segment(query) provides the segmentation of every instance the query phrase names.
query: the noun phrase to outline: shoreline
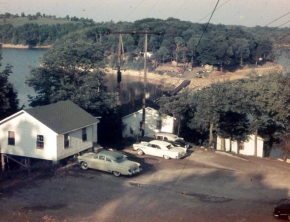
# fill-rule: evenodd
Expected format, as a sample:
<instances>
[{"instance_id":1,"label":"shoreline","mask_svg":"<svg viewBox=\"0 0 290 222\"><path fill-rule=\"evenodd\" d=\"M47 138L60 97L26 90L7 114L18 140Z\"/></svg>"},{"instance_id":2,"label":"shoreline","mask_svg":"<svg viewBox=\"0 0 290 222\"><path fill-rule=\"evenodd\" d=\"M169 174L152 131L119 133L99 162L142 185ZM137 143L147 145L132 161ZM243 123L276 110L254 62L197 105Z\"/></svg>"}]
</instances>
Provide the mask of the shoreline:
<instances>
[{"instance_id":1,"label":"shoreline","mask_svg":"<svg viewBox=\"0 0 290 222\"><path fill-rule=\"evenodd\" d=\"M17 45L9 44L5 44L0 43L1 44L2 44L2 48L6 48L21 49L47 49L51 47L51 45L45 46L34 46L32 47L28 45L20 45L22 44Z\"/></svg>"}]
</instances>

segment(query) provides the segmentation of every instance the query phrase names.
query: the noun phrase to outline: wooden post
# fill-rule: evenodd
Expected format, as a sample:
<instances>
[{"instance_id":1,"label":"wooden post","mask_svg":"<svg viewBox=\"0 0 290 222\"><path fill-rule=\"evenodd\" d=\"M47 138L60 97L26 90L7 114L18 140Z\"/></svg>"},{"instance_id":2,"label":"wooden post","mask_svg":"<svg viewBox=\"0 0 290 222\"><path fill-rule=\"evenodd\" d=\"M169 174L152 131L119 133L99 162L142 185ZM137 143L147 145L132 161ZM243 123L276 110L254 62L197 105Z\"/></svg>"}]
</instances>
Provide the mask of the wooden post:
<instances>
[{"instance_id":1,"label":"wooden post","mask_svg":"<svg viewBox=\"0 0 290 222\"><path fill-rule=\"evenodd\" d=\"M144 137L145 133L145 120L146 112L145 114L146 104L146 95L147 79L147 33L145 34L144 51L144 77L143 88L143 92L142 109L143 109L142 116L142 124L141 137Z\"/></svg>"},{"instance_id":2,"label":"wooden post","mask_svg":"<svg viewBox=\"0 0 290 222\"><path fill-rule=\"evenodd\" d=\"M4 157L4 153L3 155L0 151L1 161L1 168L3 173L5 170L5 166Z\"/></svg>"}]
</instances>

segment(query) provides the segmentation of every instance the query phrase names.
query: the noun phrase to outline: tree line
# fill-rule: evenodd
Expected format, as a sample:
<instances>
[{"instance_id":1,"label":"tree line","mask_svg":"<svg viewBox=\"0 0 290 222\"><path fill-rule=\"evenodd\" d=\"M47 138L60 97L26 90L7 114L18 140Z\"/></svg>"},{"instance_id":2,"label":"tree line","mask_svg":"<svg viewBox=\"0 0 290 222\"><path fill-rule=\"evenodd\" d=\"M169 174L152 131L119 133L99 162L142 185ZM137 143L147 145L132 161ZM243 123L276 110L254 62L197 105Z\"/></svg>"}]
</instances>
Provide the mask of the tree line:
<instances>
[{"instance_id":1,"label":"tree line","mask_svg":"<svg viewBox=\"0 0 290 222\"><path fill-rule=\"evenodd\" d=\"M233 26L205 24L194 23L171 18L165 20L149 18L130 22L100 22L96 23L88 22L76 22L64 24L42 25L35 23L29 23L22 26L15 27L11 24L5 24L0 26L0 39L1 43L20 44L35 46L50 45L62 37L77 30L83 35L96 43L101 43L104 47L106 55L111 55L115 53L118 45L118 36L114 35L107 35L112 31L120 30L124 31L141 30L161 32L161 35L148 35L148 51L152 52L156 65L174 60L178 63L185 63L195 65L209 64L221 66L242 66L247 63L253 64L257 65L259 61L272 60L275 58L275 49L278 46L284 46L290 43L289 28L282 28L256 27L252 28L240 26ZM123 45L124 53L128 54L129 63L133 60L134 56L144 50L144 35L123 35ZM71 20L69 16L64 19ZM36 16L41 16L39 12Z\"/></svg>"}]
</instances>

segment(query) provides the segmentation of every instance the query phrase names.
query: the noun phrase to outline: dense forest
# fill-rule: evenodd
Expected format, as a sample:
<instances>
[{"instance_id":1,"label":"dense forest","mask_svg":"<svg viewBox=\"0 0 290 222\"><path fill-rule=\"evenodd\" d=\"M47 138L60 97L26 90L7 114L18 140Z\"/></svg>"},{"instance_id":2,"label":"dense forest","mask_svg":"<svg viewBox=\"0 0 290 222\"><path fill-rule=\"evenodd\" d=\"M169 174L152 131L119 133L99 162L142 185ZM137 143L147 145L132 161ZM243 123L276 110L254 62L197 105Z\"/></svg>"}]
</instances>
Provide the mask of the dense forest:
<instances>
[{"instance_id":1,"label":"dense forest","mask_svg":"<svg viewBox=\"0 0 290 222\"><path fill-rule=\"evenodd\" d=\"M54 16L48 16L37 13L33 16L22 13L21 16L5 13L0 16L4 22L0 27L0 42L3 44L16 44L29 45L30 47L51 45L58 39L70 33L79 32L80 36L93 42L102 44L107 56L116 53L118 46L119 36L108 34L114 31L137 31L160 32L160 35L152 34L148 34L148 51L153 53L156 64L174 60L180 63L190 63L194 65L210 64L222 66L242 66L246 63L257 64L261 59L266 60L273 60L279 47L286 47L290 45L289 28L279 28L261 27L259 26L252 28L240 26L232 26L194 23L173 18L169 18L165 20L149 18L135 21L136 22L94 22L88 19L72 17L67 16L61 20L68 22L61 24L56 22L55 24L38 24L37 21L44 18L49 19ZM124 53L128 54L127 59L132 61L134 57L144 50L144 35L134 34L125 34L122 38ZM15 25L17 20L22 18L27 19L27 23L23 25ZM13 22L8 22L9 19L14 19Z\"/></svg>"},{"instance_id":2,"label":"dense forest","mask_svg":"<svg viewBox=\"0 0 290 222\"><path fill-rule=\"evenodd\" d=\"M169 18L165 20L149 18L132 22L107 22L95 23L90 20L66 17L61 19L67 23L47 24L38 24L37 21L47 16L43 15L13 17L10 13L1 18L7 22L0 26L0 41L4 44L22 44L30 47L52 45L42 58L42 66L32 69L26 83L36 91L36 97L30 97L31 106L43 105L66 99L70 99L95 116L102 116L102 121L100 125L102 142L118 143L123 139L119 136L123 126L121 122L121 109L116 103L116 95L106 91L104 84L105 68L108 64L114 67L117 63L117 52L120 36L114 31L123 31L129 34L122 34L122 41L123 65L133 69L143 69L145 60L140 55L144 50L145 35L136 31L143 31L153 33L148 35L148 50L154 54L148 61L148 65L154 61L155 66L170 61L197 66L208 64L223 67L227 66L236 68L249 64L257 65L266 61L273 61L282 50L288 51L290 43L289 28L249 27L192 23L173 18ZM264 76L260 76L253 71L246 79L214 83L210 87L194 92L186 90L173 96L164 96L157 101L161 113L173 115L176 119L176 132L191 142L201 145L213 145L214 136L218 135L241 142L247 140L247 135L252 134L261 136L265 142L265 156L268 156L274 144L281 144L285 160L290 153L290 110L289 74L275 71ZM15 19L26 18L28 23L23 25L13 25L10 18ZM7 66L7 72L2 74L6 79L10 72Z\"/></svg>"}]
</instances>

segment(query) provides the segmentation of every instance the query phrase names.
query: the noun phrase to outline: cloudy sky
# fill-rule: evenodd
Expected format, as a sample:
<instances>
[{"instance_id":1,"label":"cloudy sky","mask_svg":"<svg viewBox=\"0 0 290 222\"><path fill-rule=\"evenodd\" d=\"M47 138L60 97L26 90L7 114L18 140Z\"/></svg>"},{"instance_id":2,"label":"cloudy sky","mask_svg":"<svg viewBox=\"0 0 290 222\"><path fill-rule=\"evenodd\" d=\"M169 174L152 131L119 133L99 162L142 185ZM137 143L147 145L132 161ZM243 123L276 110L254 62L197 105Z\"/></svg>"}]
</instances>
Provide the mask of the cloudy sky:
<instances>
[{"instance_id":1,"label":"cloudy sky","mask_svg":"<svg viewBox=\"0 0 290 222\"><path fill-rule=\"evenodd\" d=\"M58 17L65 17L66 15L92 19L97 22L108 21L127 21L131 22L145 18L157 18L166 19L170 17L177 18L183 21L189 21L195 23L204 23L208 22L215 7L217 5L216 9L209 23L217 24L234 25L241 25L251 27L258 25L260 26L283 27L290 27L290 0L0 0L0 13L8 12L14 14L24 12L26 15L39 13L49 15L55 15Z\"/></svg>"}]
</instances>

